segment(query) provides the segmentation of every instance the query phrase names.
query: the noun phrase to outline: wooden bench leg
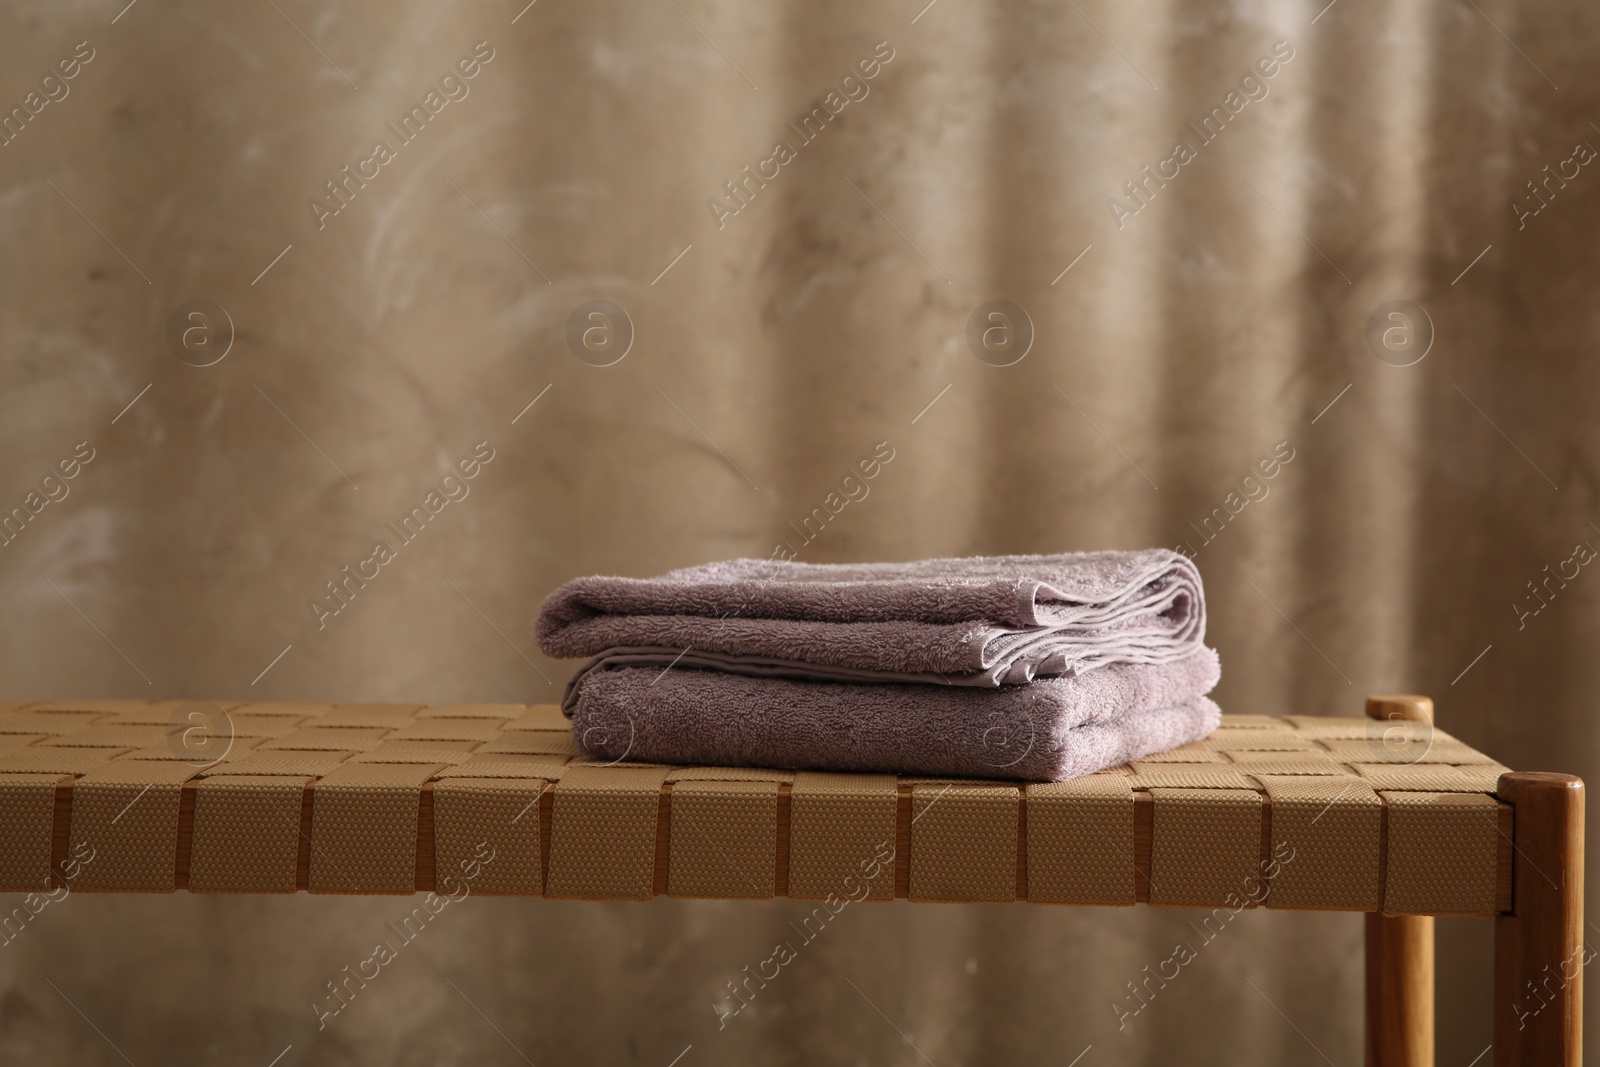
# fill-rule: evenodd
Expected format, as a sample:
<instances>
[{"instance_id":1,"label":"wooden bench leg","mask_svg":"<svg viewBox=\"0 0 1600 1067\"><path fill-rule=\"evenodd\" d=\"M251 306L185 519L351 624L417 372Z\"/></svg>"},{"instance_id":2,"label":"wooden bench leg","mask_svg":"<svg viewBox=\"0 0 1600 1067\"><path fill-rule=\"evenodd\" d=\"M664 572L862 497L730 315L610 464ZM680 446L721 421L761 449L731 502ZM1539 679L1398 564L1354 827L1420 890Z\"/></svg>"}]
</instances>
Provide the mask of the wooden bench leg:
<instances>
[{"instance_id":1,"label":"wooden bench leg","mask_svg":"<svg viewBox=\"0 0 1600 1067\"><path fill-rule=\"evenodd\" d=\"M1365 1063L1370 1067L1434 1067L1434 918L1427 916L1389 916L1366 914L1366 985Z\"/></svg>"},{"instance_id":2,"label":"wooden bench leg","mask_svg":"<svg viewBox=\"0 0 1600 1067\"><path fill-rule=\"evenodd\" d=\"M1366 915L1366 984L1365 1062L1368 1067L1434 1067L1434 919L1428 916ZM1407 722L1431 725L1434 718L1433 701L1424 695L1399 694L1368 696L1365 712L1370 719L1396 723Z\"/></svg>"},{"instance_id":3,"label":"wooden bench leg","mask_svg":"<svg viewBox=\"0 0 1600 1067\"><path fill-rule=\"evenodd\" d=\"M1582 971L1589 958L1583 939L1583 782L1573 776L1539 772L1513 772L1500 777L1497 794L1514 807L1513 911L1495 918L1494 1064L1498 1067L1578 1067L1581 1063Z\"/></svg>"}]
</instances>

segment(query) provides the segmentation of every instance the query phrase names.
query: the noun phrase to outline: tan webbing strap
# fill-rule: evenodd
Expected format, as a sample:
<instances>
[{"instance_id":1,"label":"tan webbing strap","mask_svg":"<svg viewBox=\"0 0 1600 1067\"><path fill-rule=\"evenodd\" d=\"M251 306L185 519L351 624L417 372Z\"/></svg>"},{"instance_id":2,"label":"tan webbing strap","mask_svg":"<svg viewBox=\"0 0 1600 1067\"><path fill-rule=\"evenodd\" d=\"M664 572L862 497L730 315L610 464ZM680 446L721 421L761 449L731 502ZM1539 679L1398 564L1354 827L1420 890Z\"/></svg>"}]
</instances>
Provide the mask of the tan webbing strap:
<instances>
[{"instance_id":1,"label":"tan webbing strap","mask_svg":"<svg viewBox=\"0 0 1600 1067\"><path fill-rule=\"evenodd\" d=\"M339 752L261 751L252 750L235 758L231 755L225 762L198 769L197 775L203 777L218 775L317 777L330 773L341 765L353 753Z\"/></svg>"},{"instance_id":2,"label":"tan webbing strap","mask_svg":"<svg viewBox=\"0 0 1600 1067\"><path fill-rule=\"evenodd\" d=\"M1455 766L1434 764L1399 765L1398 764L1357 764L1353 767L1375 790L1406 792L1482 792L1479 781Z\"/></svg>"},{"instance_id":3,"label":"tan webbing strap","mask_svg":"<svg viewBox=\"0 0 1600 1067\"><path fill-rule=\"evenodd\" d=\"M1026 788L1027 808L1027 888L1029 901L1081 905L1131 905L1135 903L1134 860L1134 795L1127 776L1099 774L1060 783L1029 784Z\"/></svg>"},{"instance_id":4,"label":"tan webbing strap","mask_svg":"<svg viewBox=\"0 0 1600 1067\"><path fill-rule=\"evenodd\" d=\"M310 725L299 728L289 734L266 742L259 747L264 751L334 751L357 752L369 751L378 746L389 731L385 728L333 728Z\"/></svg>"},{"instance_id":5,"label":"tan webbing strap","mask_svg":"<svg viewBox=\"0 0 1600 1067\"><path fill-rule=\"evenodd\" d=\"M401 763L455 765L464 764L472 754L472 742L424 741L397 741L390 740L381 743L370 751L358 753L350 759L350 763Z\"/></svg>"},{"instance_id":6,"label":"tan webbing strap","mask_svg":"<svg viewBox=\"0 0 1600 1067\"><path fill-rule=\"evenodd\" d=\"M264 739L286 736L294 731L301 722L306 721L300 716L266 715L252 713L246 714L237 714L229 713L229 720L234 738L239 739L249 738Z\"/></svg>"},{"instance_id":7,"label":"tan webbing strap","mask_svg":"<svg viewBox=\"0 0 1600 1067\"><path fill-rule=\"evenodd\" d=\"M1236 769L1243 773L1256 776L1267 775L1327 775L1348 776L1346 769L1323 755L1309 752L1240 752L1230 754L1235 760Z\"/></svg>"},{"instance_id":8,"label":"tan webbing strap","mask_svg":"<svg viewBox=\"0 0 1600 1067\"><path fill-rule=\"evenodd\" d=\"M125 725L114 721L98 722L86 728L61 735L41 743L41 747L108 748L125 750L157 745L169 740L173 730L162 725Z\"/></svg>"},{"instance_id":9,"label":"tan webbing strap","mask_svg":"<svg viewBox=\"0 0 1600 1067\"><path fill-rule=\"evenodd\" d=\"M151 703L139 702L112 712L98 713L92 721L101 724L169 725L181 729L189 725L189 721L177 713L178 709L186 704L195 702L171 700ZM211 703L210 707L225 708L225 704ZM175 716L180 720L176 725L173 721Z\"/></svg>"},{"instance_id":10,"label":"tan webbing strap","mask_svg":"<svg viewBox=\"0 0 1600 1067\"><path fill-rule=\"evenodd\" d=\"M734 767L707 766L703 767L678 767L671 770L666 780L673 783L684 781L766 782L791 783L795 780L797 772L777 769Z\"/></svg>"},{"instance_id":11,"label":"tan webbing strap","mask_svg":"<svg viewBox=\"0 0 1600 1067\"><path fill-rule=\"evenodd\" d=\"M273 715L305 717L321 717L334 711L335 705L327 703L272 702L253 702L248 705L248 713L254 715Z\"/></svg>"},{"instance_id":12,"label":"tan webbing strap","mask_svg":"<svg viewBox=\"0 0 1600 1067\"><path fill-rule=\"evenodd\" d=\"M455 778L535 778L553 782L559 780L565 773L568 767L557 757L550 757L548 761L539 760L533 757L482 755L475 754L464 763L446 767L434 776L440 780Z\"/></svg>"},{"instance_id":13,"label":"tan webbing strap","mask_svg":"<svg viewBox=\"0 0 1600 1067\"><path fill-rule=\"evenodd\" d=\"M1494 912L1496 893L1496 862L1499 839L1498 802L1485 794L1386 791L1381 794L1388 807L1387 881L1383 910L1394 915L1408 913L1482 915Z\"/></svg>"},{"instance_id":14,"label":"tan webbing strap","mask_svg":"<svg viewBox=\"0 0 1600 1067\"><path fill-rule=\"evenodd\" d=\"M74 891L169 892L174 890L181 784L195 775L195 768L187 764L158 761L130 761L105 764L77 780L73 787L69 845L72 855L92 855L72 884Z\"/></svg>"},{"instance_id":15,"label":"tan webbing strap","mask_svg":"<svg viewBox=\"0 0 1600 1067\"><path fill-rule=\"evenodd\" d=\"M219 766L224 759L237 759L253 748L263 739L238 737L216 739L203 750L215 753L215 763L209 762L210 757L202 755L200 751L185 751L180 737L174 735L161 743L125 753L117 758L121 760L143 760L176 761L188 763L198 772L204 767Z\"/></svg>"},{"instance_id":16,"label":"tan webbing strap","mask_svg":"<svg viewBox=\"0 0 1600 1067\"><path fill-rule=\"evenodd\" d=\"M1225 713L1221 716L1219 728L1223 730L1244 729L1255 729L1282 730L1282 723L1280 719L1271 716L1256 714L1237 714Z\"/></svg>"},{"instance_id":17,"label":"tan webbing strap","mask_svg":"<svg viewBox=\"0 0 1600 1067\"><path fill-rule=\"evenodd\" d=\"M1374 736L1374 731L1381 728L1374 720L1355 716L1334 717L1292 715L1283 717L1283 722L1292 725L1301 736L1310 739L1360 739Z\"/></svg>"},{"instance_id":18,"label":"tan webbing strap","mask_svg":"<svg viewBox=\"0 0 1600 1067\"><path fill-rule=\"evenodd\" d=\"M542 895L544 891L541 856L539 799L553 784L537 778L449 778L435 782L433 789L437 891L442 894L478 893L490 895Z\"/></svg>"},{"instance_id":19,"label":"tan webbing strap","mask_svg":"<svg viewBox=\"0 0 1600 1067\"><path fill-rule=\"evenodd\" d=\"M1327 752L1319 748L1285 751L1273 750L1231 750L1222 754L1224 759L1238 766L1243 773L1256 773L1251 768L1256 765L1270 763L1282 763L1318 766L1331 768L1325 773L1348 774L1343 765L1334 760Z\"/></svg>"},{"instance_id":20,"label":"tan webbing strap","mask_svg":"<svg viewBox=\"0 0 1600 1067\"><path fill-rule=\"evenodd\" d=\"M1426 756L1417 762L1424 763L1435 763L1459 765L1464 766L1497 764L1496 760L1458 741L1444 741L1436 740Z\"/></svg>"},{"instance_id":21,"label":"tan webbing strap","mask_svg":"<svg viewBox=\"0 0 1600 1067\"><path fill-rule=\"evenodd\" d=\"M112 715L148 706L147 702L142 700L65 700L31 704L27 709L30 713L51 714L91 714Z\"/></svg>"},{"instance_id":22,"label":"tan webbing strap","mask_svg":"<svg viewBox=\"0 0 1600 1067\"><path fill-rule=\"evenodd\" d=\"M374 706L343 705L315 718L304 721L302 725L319 729L338 728L367 729L381 728L386 730L409 726L414 720L412 714L402 708Z\"/></svg>"},{"instance_id":23,"label":"tan webbing strap","mask_svg":"<svg viewBox=\"0 0 1600 1067\"><path fill-rule=\"evenodd\" d=\"M924 901L1015 901L1020 792L1016 787L929 783L913 786L909 898Z\"/></svg>"},{"instance_id":24,"label":"tan webbing strap","mask_svg":"<svg viewBox=\"0 0 1600 1067\"><path fill-rule=\"evenodd\" d=\"M134 707L122 709L111 714L115 721L131 723L154 724L165 724L181 730L200 723L199 717L190 715L190 711L201 708L224 712L243 707L246 702L235 700L188 700L184 699L145 703L141 702ZM112 719L101 719L102 723Z\"/></svg>"},{"instance_id":25,"label":"tan webbing strap","mask_svg":"<svg viewBox=\"0 0 1600 1067\"><path fill-rule=\"evenodd\" d=\"M55 774L0 774L0 872L0 892L42 892L48 888L50 878L55 790L63 775Z\"/></svg>"},{"instance_id":26,"label":"tan webbing strap","mask_svg":"<svg viewBox=\"0 0 1600 1067\"><path fill-rule=\"evenodd\" d=\"M114 749L88 748L82 749L35 746L0 751L0 774L23 774L46 773L60 775L83 775L98 767L108 765L121 751Z\"/></svg>"},{"instance_id":27,"label":"tan webbing strap","mask_svg":"<svg viewBox=\"0 0 1600 1067\"><path fill-rule=\"evenodd\" d=\"M1440 738L1438 730L1430 736L1423 731L1415 731L1411 736L1359 739L1318 739L1316 743L1327 749L1336 760L1350 764L1379 763L1408 765L1421 764L1487 764L1496 762L1458 741Z\"/></svg>"},{"instance_id":28,"label":"tan webbing strap","mask_svg":"<svg viewBox=\"0 0 1600 1067\"><path fill-rule=\"evenodd\" d=\"M500 736L503 720L494 719L440 718L412 720L408 725L389 734L386 740L391 741L482 742L492 740Z\"/></svg>"},{"instance_id":29,"label":"tan webbing strap","mask_svg":"<svg viewBox=\"0 0 1600 1067\"><path fill-rule=\"evenodd\" d=\"M1214 788L1152 788L1153 808L1150 904L1155 905L1188 906L1211 905L1234 898L1243 901L1258 883L1262 827L1261 794L1254 789Z\"/></svg>"},{"instance_id":30,"label":"tan webbing strap","mask_svg":"<svg viewBox=\"0 0 1600 1067\"><path fill-rule=\"evenodd\" d=\"M1380 871L1383 804L1369 783L1351 776L1259 775L1270 801L1272 846L1265 875L1270 880L1268 907L1314 910L1376 911L1381 907L1383 890Z\"/></svg>"},{"instance_id":31,"label":"tan webbing strap","mask_svg":"<svg viewBox=\"0 0 1600 1067\"><path fill-rule=\"evenodd\" d=\"M1457 768L1471 787L1486 793L1497 792L1500 775L1510 773L1511 768L1496 763L1461 766Z\"/></svg>"},{"instance_id":32,"label":"tan webbing strap","mask_svg":"<svg viewBox=\"0 0 1600 1067\"><path fill-rule=\"evenodd\" d=\"M495 719L503 722L520 718L526 710L525 705L515 704L451 704L424 707L416 713L418 719L433 718L451 719L456 718L485 719Z\"/></svg>"},{"instance_id":33,"label":"tan webbing strap","mask_svg":"<svg viewBox=\"0 0 1600 1067\"><path fill-rule=\"evenodd\" d=\"M412 716L424 706L418 703L406 702L360 702L339 704L335 707L341 712L370 712L380 714L390 712L403 713L408 716Z\"/></svg>"},{"instance_id":34,"label":"tan webbing strap","mask_svg":"<svg viewBox=\"0 0 1600 1067\"><path fill-rule=\"evenodd\" d=\"M481 744L475 751L482 753L515 754L542 754L572 756L577 755L578 751L569 732L533 731L508 731L499 735L495 740Z\"/></svg>"},{"instance_id":35,"label":"tan webbing strap","mask_svg":"<svg viewBox=\"0 0 1600 1067\"><path fill-rule=\"evenodd\" d=\"M556 898L645 900L653 896L656 838L662 790L669 769L614 766L573 766L553 788L552 834L545 896Z\"/></svg>"},{"instance_id":36,"label":"tan webbing strap","mask_svg":"<svg viewBox=\"0 0 1600 1067\"><path fill-rule=\"evenodd\" d=\"M101 716L70 713L54 713L32 710L25 712L20 712L0 715L0 733L60 736L85 729L94 724Z\"/></svg>"},{"instance_id":37,"label":"tan webbing strap","mask_svg":"<svg viewBox=\"0 0 1600 1067\"><path fill-rule=\"evenodd\" d=\"M1315 744L1295 731L1279 727L1270 729L1247 729L1219 730L1206 740L1213 749L1226 752L1241 751L1290 751L1315 749Z\"/></svg>"},{"instance_id":38,"label":"tan webbing strap","mask_svg":"<svg viewBox=\"0 0 1600 1067\"><path fill-rule=\"evenodd\" d=\"M1146 764L1142 762L1135 764L1136 773L1129 781L1130 787L1143 789L1166 788L1205 789L1254 789L1254 783L1242 773L1239 767L1228 765L1210 765Z\"/></svg>"},{"instance_id":39,"label":"tan webbing strap","mask_svg":"<svg viewBox=\"0 0 1600 1067\"><path fill-rule=\"evenodd\" d=\"M671 790L671 832L667 892L674 897L740 898L767 899L775 894L778 781L744 780L704 780L697 777L673 782Z\"/></svg>"},{"instance_id":40,"label":"tan webbing strap","mask_svg":"<svg viewBox=\"0 0 1600 1067\"><path fill-rule=\"evenodd\" d=\"M519 715L506 723L506 729L513 731L520 729L542 729L542 731L559 731L563 729L569 734L573 728L573 720L562 715L562 709L554 704L534 704Z\"/></svg>"},{"instance_id":41,"label":"tan webbing strap","mask_svg":"<svg viewBox=\"0 0 1600 1067\"><path fill-rule=\"evenodd\" d=\"M675 770L675 765L628 760L619 762L615 760L578 757L564 760L566 766L572 768L587 767L593 769L604 769L608 768L661 770L671 772ZM487 759L539 760L564 758L542 753L491 753L481 757ZM479 748L480 753L485 750Z\"/></svg>"},{"instance_id":42,"label":"tan webbing strap","mask_svg":"<svg viewBox=\"0 0 1600 1067\"><path fill-rule=\"evenodd\" d=\"M1151 754L1139 758L1142 763L1214 764L1226 762L1226 757L1214 749L1193 744L1165 752Z\"/></svg>"},{"instance_id":43,"label":"tan webbing strap","mask_svg":"<svg viewBox=\"0 0 1600 1067\"><path fill-rule=\"evenodd\" d=\"M864 885L869 900L893 900L894 896L897 784L895 776L817 772L798 772L790 794L790 839L788 896L798 899L823 900L831 894L841 898L860 896Z\"/></svg>"},{"instance_id":44,"label":"tan webbing strap","mask_svg":"<svg viewBox=\"0 0 1600 1067\"><path fill-rule=\"evenodd\" d=\"M309 777L219 775L202 778L195 788L194 830L190 856L188 888L191 892L292 893L296 890L302 799Z\"/></svg>"},{"instance_id":45,"label":"tan webbing strap","mask_svg":"<svg viewBox=\"0 0 1600 1067\"><path fill-rule=\"evenodd\" d=\"M572 726L571 721L564 716L558 705L533 705L524 710L519 716L509 721L505 728L509 731L564 731L570 733Z\"/></svg>"},{"instance_id":46,"label":"tan webbing strap","mask_svg":"<svg viewBox=\"0 0 1600 1067\"><path fill-rule=\"evenodd\" d=\"M439 767L435 765L344 763L312 785L313 811L308 888L311 893L346 894L410 894L415 890L417 829L421 787Z\"/></svg>"}]
</instances>

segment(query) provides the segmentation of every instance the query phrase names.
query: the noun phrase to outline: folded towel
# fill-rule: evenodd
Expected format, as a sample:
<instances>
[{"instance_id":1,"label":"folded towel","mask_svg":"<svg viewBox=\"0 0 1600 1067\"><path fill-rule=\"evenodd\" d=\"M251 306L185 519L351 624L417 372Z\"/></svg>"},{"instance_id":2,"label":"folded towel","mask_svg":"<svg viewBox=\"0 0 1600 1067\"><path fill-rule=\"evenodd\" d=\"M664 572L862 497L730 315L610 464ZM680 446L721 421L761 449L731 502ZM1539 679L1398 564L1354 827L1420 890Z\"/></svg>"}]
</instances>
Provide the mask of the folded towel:
<instances>
[{"instance_id":1,"label":"folded towel","mask_svg":"<svg viewBox=\"0 0 1600 1067\"><path fill-rule=\"evenodd\" d=\"M571 709L575 739L584 752L595 759L1063 781L1197 740L1217 728L1221 711L1205 695L1221 676L1216 652L1204 647L1182 660L1159 665L1118 662L1078 676L1040 679L1029 685L992 690L907 684L864 686L838 682L755 677L676 666L671 669L590 665L573 681Z\"/></svg>"},{"instance_id":2,"label":"folded towel","mask_svg":"<svg viewBox=\"0 0 1600 1067\"><path fill-rule=\"evenodd\" d=\"M692 653L694 666L752 675L860 682L913 682L984 687L1025 684L1037 678L1076 675L1114 663L1164 664L1182 660L1203 647L1205 620L1201 578L1193 563L1181 554L1160 550L966 558L878 564L807 564L741 559L674 571L657 578L586 577L565 583L542 606L536 628L542 650L556 657L610 656L610 666L667 666Z\"/></svg>"}]
</instances>

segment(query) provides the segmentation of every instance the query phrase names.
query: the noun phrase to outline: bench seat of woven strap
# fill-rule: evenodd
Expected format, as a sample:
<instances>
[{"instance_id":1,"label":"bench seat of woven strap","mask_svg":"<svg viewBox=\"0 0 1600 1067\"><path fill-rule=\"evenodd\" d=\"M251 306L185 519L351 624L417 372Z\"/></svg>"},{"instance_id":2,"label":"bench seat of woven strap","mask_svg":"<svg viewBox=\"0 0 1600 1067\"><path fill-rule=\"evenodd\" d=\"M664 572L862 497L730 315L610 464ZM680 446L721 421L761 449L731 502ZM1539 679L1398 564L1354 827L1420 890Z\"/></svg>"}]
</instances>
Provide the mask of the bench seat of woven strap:
<instances>
[{"instance_id":1,"label":"bench seat of woven strap","mask_svg":"<svg viewBox=\"0 0 1600 1067\"><path fill-rule=\"evenodd\" d=\"M1493 795L1504 767L1444 733L1396 735L1386 724L1355 718L1229 716L1206 741L1072 782L1024 783L738 768L595 764L578 756L559 710L545 706L56 701L0 703L0 891L146 892L481 893L573 899L749 898L851 899L1313 909L1488 916L1510 907L1511 808Z\"/></svg>"}]
</instances>

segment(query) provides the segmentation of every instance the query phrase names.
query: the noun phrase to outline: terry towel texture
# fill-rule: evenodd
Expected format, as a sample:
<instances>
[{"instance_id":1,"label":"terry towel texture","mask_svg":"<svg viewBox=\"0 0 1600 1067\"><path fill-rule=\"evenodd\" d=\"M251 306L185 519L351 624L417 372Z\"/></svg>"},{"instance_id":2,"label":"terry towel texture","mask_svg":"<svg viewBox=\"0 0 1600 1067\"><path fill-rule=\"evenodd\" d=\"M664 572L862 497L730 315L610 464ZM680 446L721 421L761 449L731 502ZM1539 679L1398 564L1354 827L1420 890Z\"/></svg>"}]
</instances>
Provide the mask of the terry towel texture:
<instances>
[{"instance_id":1,"label":"terry towel texture","mask_svg":"<svg viewBox=\"0 0 1600 1067\"><path fill-rule=\"evenodd\" d=\"M598 759L1045 780L1073 778L1188 743L1214 731L1221 711L1204 695L1220 677L1216 653L1204 648L1190 659L1170 665L1115 664L1079 677L1042 679L1030 685L992 691L903 683L869 686L848 683L749 677L695 669L626 668L593 670L585 675L573 715L574 736L582 750Z\"/></svg>"},{"instance_id":2,"label":"terry towel texture","mask_svg":"<svg viewBox=\"0 0 1600 1067\"><path fill-rule=\"evenodd\" d=\"M1220 677L1217 656L1203 645L1205 618L1201 578L1190 559L1166 550L1141 551L929 560L886 564L802 564L744 559L688 568L651 579L592 577L569 582L547 598L535 626L542 649L553 656L592 657L568 683L563 703L581 750L600 759L1060 780L1198 740L1215 729L1221 712L1205 695Z\"/></svg>"},{"instance_id":3,"label":"terry towel texture","mask_svg":"<svg viewBox=\"0 0 1600 1067\"><path fill-rule=\"evenodd\" d=\"M1162 664L1184 659L1202 647L1205 622L1201 579L1192 561L1170 550L942 559L883 564L803 564L741 559L680 570L652 579L587 577L564 584L545 601L535 629L544 652L559 657L627 655L629 665L668 664L689 648L700 665L732 672L865 682L900 681L990 687L1079 672L1115 662Z\"/></svg>"}]
</instances>

